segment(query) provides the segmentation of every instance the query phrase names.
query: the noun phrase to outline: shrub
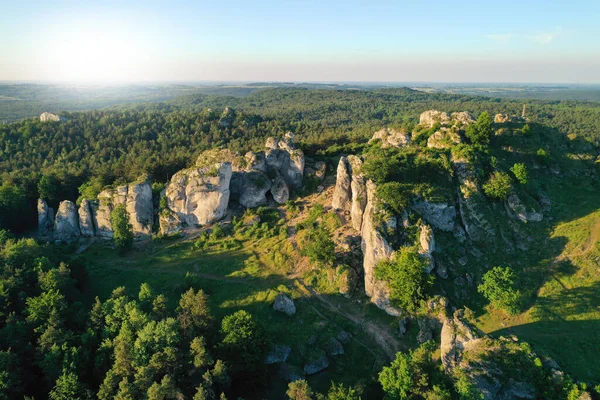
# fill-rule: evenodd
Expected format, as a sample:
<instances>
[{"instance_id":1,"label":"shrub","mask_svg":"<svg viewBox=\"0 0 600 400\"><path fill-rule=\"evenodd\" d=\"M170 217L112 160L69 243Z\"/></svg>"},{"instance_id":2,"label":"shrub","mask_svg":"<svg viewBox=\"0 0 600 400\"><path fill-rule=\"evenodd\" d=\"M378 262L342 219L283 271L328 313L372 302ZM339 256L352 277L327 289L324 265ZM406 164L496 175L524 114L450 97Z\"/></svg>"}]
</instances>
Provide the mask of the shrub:
<instances>
[{"instance_id":1,"label":"shrub","mask_svg":"<svg viewBox=\"0 0 600 400\"><path fill-rule=\"evenodd\" d=\"M545 164L547 163L549 159L549 155L547 151L542 148L541 148L537 150L536 154L539 162L543 164Z\"/></svg>"},{"instance_id":2,"label":"shrub","mask_svg":"<svg viewBox=\"0 0 600 400\"><path fill-rule=\"evenodd\" d=\"M506 199L510 192L511 188L511 180L510 176L506 173L497 171L492 174L490 178L483 186L484 193L490 198L502 200Z\"/></svg>"},{"instance_id":3,"label":"shrub","mask_svg":"<svg viewBox=\"0 0 600 400\"><path fill-rule=\"evenodd\" d=\"M529 180L529 174L526 165L523 163L515 163L511 169L517 180L522 184L527 184Z\"/></svg>"},{"instance_id":4,"label":"shrub","mask_svg":"<svg viewBox=\"0 0 600 400\"><path fill-rule=\"evenodd\" d=\"M495 267L484 274L482 283L478 287L478 292L483 294L486 299L495 307L506 311L511 314L518 314L521 301L521 295L519 291L514 288L515 275L510 267Z\"/></svg>"},{"instance_id":5,"label":"shrub","mask_svg":"<svg viewBox=\"0 0 600 400\"><path fill-rule=\"evenodd\" d=\"M474 144L486 145L490 142L490 138L493 132L492 125L492 118L488 112L483 112L478 118L474 124L469 125L465 133L468 139Z\"/></svg>"},{"instance_id":6,"label":"shrub","mask_svg":"<svg viewBox=\"0 0 600 400\"><path fill-rule=\"evenodd\" d=\"M129 221L129 214L124 204L120 204L115 207L111 213L110 219L113 230L113 239L116 246L121 252L123 252L131 248L133 244L133 235L132 226Z\"/></svg>"},{"instance_id":7,"label":"shrub","mask_svg":"<svg viewBox=\"0 0 600 400\"><path fill-rule=\"evenodd\" d=\"M311 262L326 265L332 265L335 260L335 244L331 238L331 234L328 229L322 226L309 229L307 234L302 243L301 254L305 256L308 256Z\"/></svg>"},{"instance_id":8,"label":"shrub","mask_svg":"<svg viewBox=\"0 0 600 400\"><path fill-rule=\"evenodd\" d=\"M426 262L413 248L403 247L397 253L393 260L380 262L375 270L376 276L380 279L387 281L391 292L390 297L400 308L410 314L416 313L422 301L426 299L433 283L433 277L425 272Z\"/></svg>"},{"instance_id":9,"label":"shrub","mask_svg":"<svg viewBox=\"0 0 600 400\"><path fill-rule=\"evenodd\" d=\"M527 135L527 136L531 135L532 132L530 127L529 124L525 124L522 129L521 131L523 135Z\"/></svg>"},{"instance_id":10,"label":"shrub","mask_svg":"<svg viewBox=\"0 0 600 400\"><path fill-rule=\"evenodd\" d=\"M398 182L390 182L379 185L377 188L377 198L383 203L384 207L388 208L393 212L397 214L401 213L402 210L408 206L409 200L409 193L407 193L405 186Z\"/></svg>"}]
</instances>

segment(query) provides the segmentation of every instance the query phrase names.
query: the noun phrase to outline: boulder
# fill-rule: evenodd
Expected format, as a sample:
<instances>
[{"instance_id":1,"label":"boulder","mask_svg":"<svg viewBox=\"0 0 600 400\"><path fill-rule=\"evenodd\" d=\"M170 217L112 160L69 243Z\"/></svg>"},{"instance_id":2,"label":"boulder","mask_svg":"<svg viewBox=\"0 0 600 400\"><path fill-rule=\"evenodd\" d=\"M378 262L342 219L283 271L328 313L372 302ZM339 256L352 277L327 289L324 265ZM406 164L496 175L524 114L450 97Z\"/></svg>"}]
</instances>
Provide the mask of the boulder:
<instances>
[{"instance_id":1,"label":"boulder","mask_svg":"<svg viewBox=\"0 0 600 400\"><path fill-rule=\"evenodd\" d=\"M455 226L456 208L452 205L445 203L434 203L424 200L417 201L412 205L412 209L421 215L426 222L437 229L448 232L452 232Z\"/></svg>"},{"instance_id":2,"label":"boulder","mask_svg":"<svg viewBox=\"0 0 600 400\"><path fill-rule=\"evenodd\" d=\"M315 168L315 172L314 176L320 181L321 181L325 178L327 167L326 163L322 161L317 161L314 166Z\"/></svg>"},{"instance_id":3,"label":"boulder","mask_svg":"<svg viewBox=\"0 0 600 400\"><path fill-rule=\"evenodd\" d=\"M351 190L351 178L346 157L342 156L339 161L337 169L336 184L333 195L332 203L332 207L337 210L346 210L350 208Z\"/></svg>"},{"instance_id":4,"label":"boulder","mask_svg":"<svg viewBox=\"0 0 600 400\"><path fill-rule=\"evenodd\" d=\"M93 237L95 234L91 204L89 200L83 199L78 209L79 225L81 236L86 237Z\"/></svg>"},{"instance_id":5,"label":"boulder","mask_svg":"<svg viewBox=\"0 0 600 400\"><path fill-rule=\"evenodd\" d=\"M37 205L38 221L38 235L41 237L46 237L52 234L54 226L54 210L50 207L48 205L46 201L42 199L38 199Z\"/></svg>"},{"instance_id":6,"label":"boulder","mask_svg":"<svg viewBox=\"0 0 600 400\"><path fill-rule=\"evenodd\" d=\"M68 200L66 200L61 202L57 211L55 219L54 232L54 239L69 242L76 240L80 235L78 216L77 208L74 203Z\"/></svg>"},{"instance_id":7,"label":"boulder","mask_svg":"<svg viewBox=\"0 0 600 400\"><path fill-rule=\"evenodd\" d=\"M268 137L265 143L265 148L268 149L273 150L278 149L279 139L274 137Z\"/></svg>"},{"instance_id":8,"label":"boulder","mask_svg":"<svg viewBox=\"0 0 600 400\"><path fill-rule=\"evenodd\" d=\"M285 181L281 175L277 172L275 176L271 181L271 186L270 191L274 199L277 203L282 204L289 200L289 189Z\"/></svg>"},{"instance_id":9,"label":"boulder","mask_svg":"<svg viewBox=\"0 0 600 400\"><path fill-rule=\"evenodd\" d=\"M284 138L280 139L278 145L279 148L288 152L291 152L297 149L297 148L294 142L294 136L291 132L287 132Z\"/></svg>"},{"instance_id":10,"label":"boulder","mask_svg":"<svg viewBox=\"0 0 600 400\"><path fill-rule=\"evenodd\" d=\"M106 238L113 238L113 232L110 220L110 215L113 209L113 191L109 189L99 193L97 202L92 202L91 206L93 218L93 222L96 230L96 235Z\"/></svg>"},{"instance_id":11,"label":"boulder","mask_svg":"<svg viewBox=\"0 0 600 400\"><path fill-rule=\"evenodd\" d=\"M406 146L410 143L410 137L408 133L404 130L397 130L389 128L384 128L380 130L375 132L369 142L371 143L377 140L381 141L381 148L395 147L399 147L398 148Z\"/></svg>"},{"instance_id":12,"label":"boulder","mask_svg":"<svg viewBox=\"0 0 600 400\"><path fill-rule=\"evenodd\" d=\"M511 122L511 118L509 114L496 114L494 118L494 122L497 123L504 123Z\"/></svg>"},{"instance_id":13,"label":"boulder","mask_svg":"<svg viewBox=\"0 0 600 400\"><path fill-rule=\"evenodd\" d=\"M385 214L379 209L376 194L376 185L370 180L366 182L367 192L367 203L363 217L363 222L361 230L361 247L363 254L363 262L365 285L365 292L372 302L385 311L390 315L399 316L402 312L391 305L389 289L386 282L378 280L375 275L375 270L379 262L390 258L393 253L393 249L381 233L376 222L382 220L390 222L396 219Z\"/></svg>"},{"instance_id":14,"label":"boulder","mask_svg":"<svg viewBox=\"0 0 600 400\"><path fill-rule=\"evenodd\" d=\"M260 152L256 153L251 151L245 154L244 160L246 164L246 170L255 170L263 172L266 172L266 161L264 152Z\"/></svg>"},{"instance_id":15,"label":"boulder","mask_svg":"<svg viewBox=\"0 0 600 400\"><path fill-rule=\"evenodd\" d=\"M327 355L331 356L340 355L344 354L344 350L343 346L336 338L332 337L324 344L324 349L327 354Z\"/></svg>"},{"instance_id":16,"label":"boulder","mask_svg":"<svg viewBox=\"0 0 600 400\"><path fill-rule=\"evenodd\" d=\"M265 154L265 159L267 167L274 169L282 173L287 171L290 162L289 157L289 152L279 149L268 149Z\"/></svg>"},{"instance_id":17,"label":"boulder","mask_svg":"<svg viewBox=\"0 0 600 400\"><path fill-rule=\"evenodd\" d=\"M404 337L404 336L407 331L408 320L407 318L403 318L398 321L398 335L400 338Z\"/></svg>"},{"instance_id":18,"label":"boulder","mask_svg":"<svg viewBox=\"0 0 600 400\"><path fill-rule=\"evenodd\" d=\"M291 347L286 345L275 345L270 348L264 360L264 364L269 364L282 363L286 361L289 356L291 352Z\"/></svg>"},{"instance_id":19,"label":"boulder","mask_svg":"<svg viewBox=\"0 0 600 400\"><path fill-rule=\"evenodd\" d=\"M329 361L327 357L326 356L322 356L320 357L312 360L305 364L303 369L307 375L311 375L321 371L325 369L329 366Z\"/></svg>"},{"instance_id":20,"label":"boulder","mask_svg":"<svg viewBox=\"0 0 600 400\"><path fill-rule=\"evenodd\" d=\"M346 331L341 331L337 336L337 340L343 344L349 344L352 338L352 334Z\"/></svg>"},{"instance_id":21,"label":"boulder","mask_svg":"<svg viewBox=\"0 0 600 400\"><path fill-rule=\"evenodd\" d=\"M200 168L191 168L177 172L166 187L165 194L168 209L177 215L184 225L191 226L196 226L210 224L224 217L230 197L230 182L232 175L232 166L230 162L223 162Z\"/></svg>"},{"instance_id":22,"label":"boulder","mask_svg":"<svg viewBox=\"0 0 600 400\"><path fill-rule=\"evenodd\" d=\"M420 228L419 243L420 241L420 248L419 253L425 258L427 263L426 270L427 274L431 272L435 266L435 265L432 253L435 251L435 242L434 235L433 231L429 225L423 224Z\"/></svg>"},{"instance_id":23,"label":"boulder","mask_svg":"<svg viewBox=\"0 0 600 400\"><path fill-rule=\"evenodd\" d=\"M350 209L352 226L357 231L361 230L364 212L367 202L367 198L366 185L364 175L361 173L362 161L356 156L350 154L347 158L347 162L350 170L351 180L351 200L352 200Z\"/></svg>"},{"instance_id":24,"label":"boulder","mask_svg":"<svg viewBox=\"0 0 600 400\"><path fill-rule=\"evenodd\" d=\"M165 235L169 235L178 233L182 231L183 226L183 222L177 214L167 209L159 211L159 225L161 234Z\"/></svg>"},{"instance_id":25,"label":"boulder","mask_svg":"<svg viewBox=\"0 0 600 400\"><path fill-rule=\"evenodd\" d=\"M66 119L55 114L49 112L45 112L40 115L40 121L43 122L58 122L63 121Z\"/></svg>"},{"instance_id":26,"label":"boulder","mask_svg":"<svg viewBox=\"0 0 600 400\"><path fill-rule=\"evenodd\" d=\"M253 170L245 173L243 173L243 179L242 190L239 199L239 203L243 206L249 208L254 208L267 203L266 194L271 188L271 182L266 174L262 172Z\"/></svg>"},{"instance_id":27,"label":"boulder","mask_svg":"<svg viewBox=\"0 0 600 400\"><path fill-rule=\"evenodd\" d=\"M526 207L515 193L511 193L507 198L507 206L514 214L518 219L524 222L532 221L533 222L539 222L543 220L543 214L539 212L533 211L529 212Z\"/></svg>"},{"instance_id":28,"label":"boulder","mask_svg":"<svg viewBox=\"0 0 600 400\"><path fill-rule=\"evenodd\" d=\"M436 110L429 110L420 114L420 119L419 124L429 128L433 127L436 123L440 123L443 125L450 123L450 118L447 113Z\"/></svg>"},{"instance_id":29,"label":"boulder","mask_svg":"<svg viewBox=\"0 0 600 400\"><path fill-rule=\"evenodd\" d=\"M285 363L281 363L279 370L279 377L283 380L288 383L303 379L305 378L306 374L302 369L292 365Z\"/></svg>"},{"instance_id":30,"label":"boulder","mask_svg":"<svg viewBox=\"0 0 600 400\"><path fill-rule=\"evenodd\" d=\"M302 186L303 178L304 171L305 161L304 153L300 150L289 150L289 162L287 170L285 174L283 175L288 178L286 180L290 186L294 188L299 188Z\"/></svg>"},{"instance_id":31,"label":"boulder","mask_svg":"<svg viewBox=\"0 0 600 400\"><path fill-rule=\"evenodd\" d=\"M293 300L289 296L284 293L279 293L276 297L273 307L274 310L280 312L287 314L289 316L293 316L296 312L296 307Z\"/></svg>"}]
</instances>

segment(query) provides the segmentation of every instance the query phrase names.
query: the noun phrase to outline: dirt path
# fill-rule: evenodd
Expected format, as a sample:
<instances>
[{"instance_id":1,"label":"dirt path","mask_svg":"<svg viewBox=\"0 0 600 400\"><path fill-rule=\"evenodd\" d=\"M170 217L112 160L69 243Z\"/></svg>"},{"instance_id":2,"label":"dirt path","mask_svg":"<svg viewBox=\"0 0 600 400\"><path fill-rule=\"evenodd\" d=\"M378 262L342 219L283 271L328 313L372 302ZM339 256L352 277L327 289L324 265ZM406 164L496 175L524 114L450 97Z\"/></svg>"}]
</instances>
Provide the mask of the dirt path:
<instances>
[{"instance_id":1,"label":"dirt path","mask_svg":"<svg viewBox=\"0 0 600 400\"><path fill-rule=\"evenodd\" d=\"M564 255L564 259L565 258L573 259L571 258L583 256L592 251L596 244L600 239L600 218L598 218L596 222L590 230L590 235L586 243L582 249L570 254Z\"/></svg>"}]
</instances>

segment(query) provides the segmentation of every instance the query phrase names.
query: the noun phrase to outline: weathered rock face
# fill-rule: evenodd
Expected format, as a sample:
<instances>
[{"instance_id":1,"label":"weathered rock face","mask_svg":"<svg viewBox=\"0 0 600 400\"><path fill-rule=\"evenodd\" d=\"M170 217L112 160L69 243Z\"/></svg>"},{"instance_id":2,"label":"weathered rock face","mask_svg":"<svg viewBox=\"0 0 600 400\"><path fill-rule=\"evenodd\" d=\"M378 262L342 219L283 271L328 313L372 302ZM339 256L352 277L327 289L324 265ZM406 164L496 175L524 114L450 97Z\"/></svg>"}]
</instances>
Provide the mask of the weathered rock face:
<instances>
[{"instance_id":1,"label":"weathered rock face","mask_svg":"<svg viewBox=\"0 0 600 400\"><path fill-rule=\"evenodd\" d=\"M304 153L300 150L290 150L289 153L289 164L285 175L283 176L286 177L287 175L287 181L291 186L295 188L299 188L302 186L305 161Z\"/></svg>"},{"instance_id":2,"label":"weathered rock face","mask_svg":"<svg viewBox=\"0 0 600 400\"><path fill-rule=\"evenodd\" d=\"M259 171L266 172L266 163L265 156L264 152L257 152L259 153L251 152L247 152L244 157L246 164L246 170L255 170Z\"/></svg>"},{"instance_id":3,"label":"weathered rock face","mask_svg":"<svg viewBox=\"0 0 600 400\"><path fill-rule=\"evenodd\" d=\"M268 168L277 170L282 175L286 182L290 187L297 188L301 187L303 179L305 163L304 153L295 146L293 139L293 134L289 133L283 138L277 139L272 137L268 138L265 145L266 149L266 164Z\"/></svg>"},{"instance_id":4,"label":"weathered rock face","mask_svg":"<svg viewBox=\"0 0 600 400\"><path fill-rule=\"evenodd\" d=\"M429 273L433 270L435 266L434 259L432 254L435 249L435 242L434 235L433 231L429 225L423 224L420 228L419 242L420 244L420 253L427 261L426 272Z\"/></svg>"},{"instance_id":5,"label":"weathered rock face","mask_svg":"<svg viewBox=\"0 0 600 400\"><path fill-rule=\"evenodd\" d=\"M47 112L45 112L40 115L40 121L43 122L59 122L64 120L65 119L55 114Z\"/></svg>"},{"instance_id":6,"label":"weathered rock face","mask_svg":"<svg viewBox=\"0 0 600 400\"><path fill-rule=\"evenodd\" d=\"M410 142L410 135L403 130L397 130L389 128L384 128L380 130L375 132L369 143L377 140L381 141L381 148L396 147L402 147L407 146Z\"/></svg>"},{"instance_id":7,"label":"weathered rock face","mask_svg":"<svg viewBox=\"0 0 600 400\"><path fill-rule=\"evenodd\" d=\"M286 345L273 345L265 357L264 364L268 364L283 363L287 360L291 352L291 347Z\"/></svg>"},{"instance_id":8,"label":"weathered rock face","mask_svg":"<svg viewBox=\"0 0 600 400\"><path fill-rule=\"evenodd\" d=\"M131 224L134 235L139 238L144 237L148 237L152 234L153 214L153 205L152 188L150 182L145 181L130 184L127 188L126 203L126 208L129 214Z\"/></svg>"},{"instance_id":9,"label":"weathered rock face","mask_svg":"<svg viewBox=\"0 0 600 400\"><path fill-rule=\"evenodd\" d=\"M271 188L271 182L267 176L267 175L259 171L250 171L242 174L242 190L239 199L239 203L243 206L249 208L254 208L267 203L266 194Z\"/></svg>"},{"instance_id":10,"label":"weathered rock face","mask_svg":"<svg viewBox=\"0 0 600 400\"><path fill-rule=\"evenodd\" d=\"M412 206L412 209L419 213L429 224L438 229L448 232L452 232L455 226L456 210L454 206L446 203L433 203L423 200L415 202Z\"/></svg>"},{"instance_id":11,"label":"weathered rock face","mask_svg":"<svg viewBox=\"0 0 600 400\"><path fill-rule=\"evenodd\" d=\"M516 216L520 220L524 222L532 221L535 222L539 222L543 220L543 214L539 212L533 211L528 211L526 207L515 193L511 193L507 198L507 204L509 208Z\"/></svg>"},{"instance_id":12,"label":"weathered rock face","mask_svg":"<svg viewBox=\"0 0 600 400\"><path fill-rule=\"evenodd\" d=\"M450 123L450 118L447 113L436 110L429 110L420 114L420 124L428 128L432 127L437 123L441 123L442 125Z\"/></svg>"},{"instance_id":13,"label":"weathered rock face","mask_svg":"<svg viewBox=\"0 0 600 400\"><path fill-rule=\"evenodd\" d=\"M453 146L462 142L460 135L452 129L442 128L441 130L436 132L429 137L427 143L427 148L432 148L443 149L450 148Z\"/></svg>"},{"instance_id":14,"label":"weathered rock face","mask_svg":"<svg viewBox=\"0 0 600 400\"><path fill-rule=\"evenodd\" d=\"M160 232L164 235L168 235L175 234L181 232L183 223L177 214L167 209L159 211L159 220Z\"/></svg>"},{"instance_id":15,"label":"weathered rock face","mask_svg":"<svg viewBox=\"0 0 600 400\"><path fill-rule=\"evenodd\" d=\"M364 255L363 263L365 282L365 293L370 297L372 302L385 311L390 315L399 316L402 312L391 305L389 290L386 283L377 279L375 275L375 269L380 261L389 259L393 253L393 249L380 232L376 223L377 217L382 211L378 209L376 195L376 189L375 184L371 181L367 181L366 185L367 189L367 203L363 217L363 221L361 233L362 238L361 247Z\"/></svg>"},{"instance_id":16,"label":"weathered rock face","mask_svg":"<svg viewBox=\"0 0 600 400\"><path fill-rule=\"evenodd\" d=\"M289 316L293 316L296 312L296 307L293 301L290 297L283 293L279 293L276 297L273 307L274 310L280 312L287 314Z\"/></svg>"},{"instance_id":17,"label":"weathered rock face","mask_svg":"<svg viewBox=\"0 0 600 400\"><path fill-rule=\"evenodd\" d=\"M511 122L511 118L509 114L496 114L494 118L494 122L497 123L504 123Z\"/></svg>"},{"instance_id":18,"label":"weathered rock face","mask_svg":"<svg viewBox=\"0 0 600 400\"><path fill-rule=\"evenodd\" d=\"M311 375L321 371L325 369L329 366L329 361L327 357L323 356L316 359L310 361L304 365L304 370L307 375Z\"/></svg>"},{"instance_id":19,"label":"weathered rock face","mask_svg":"<svg viewBox=\"0 0 600 400\"><path fill-rule=\"evenodd\" d=\"M219 220L225 215L230 195L229 187L232 174L232 167L230 162L224 162L201 168L193 168L180 171L173 176L165 191L168 209L176 214L183 223L189 226L205 225Z\"/></svg>"},{"instance_id":20,"label":"weathered rock face","mask_svg":"<svg viewBox=\"0 0 600 400\"><path fill-rule=\"evenodd\" d=\"M38 199L37 207L38 217L38 235L42 237L46 237L52 234L54 226L54 210L48 206L46 201L42 199Z\"/></svg>"},{"instance_id":21,"label":"weathered rock face","mask_svg":"<svg viewBox=\"0 0 600 400\"><path fill-rule=\"evenodd\" d=\"M464 112L455 112L451 114L451 117L452 121L457 122L461 125L466 126L467 126L475 122L475 119L467 112L462 111Z\"/></svg>"},{"instance_id":22,"label":"weathered rock face","mask_svg":"<svg viewBox=\"0 0 600 400\"><path fill-rule=\"evenodd\" d=\"M315 163L315 176L318 180L322 180L325 178L327 167L326 163L322 161L319 161Z\"/></svg>"},{"instance_id":23,"label":"weathered rock face","mask_svg":"<svg viewBox=\"0 0 600 400\"><path fill-rule=\"evenodd\" d=\"M79 225L81 236L86 237L93 237L95 234L92 211L90 201L83 199L78 210L79 221Z\"/></svg>"},{"instance_id":24,"label":"weathered rock face","mask_svg":"<svg viewBox=\"0 0 600 400\"><path fill-rule=\"evenodd\" d=\"M333 195L332 204L332 208L339 210L346 210L350 208L351 190L351 178L346 157L342 156L339 161L337 169L336 184Z\"/></svg>"},{"instance_id":25,"label":"weathered rock face","mask_svg":"<svg viewBox=\"0 0 600 400\"><path fill-rule=\"evenodd\" d=\"M367 203L367 196L366 185L364 176L361 172L362 162L356 155L349 155L347 158L351 176L351 220L353 228L358 231L361 231L364 211Z\"/></svg>"},{"instance_id":26,"label":"weathered rock face","mask_svg":"<svg viewBox=\"0 0 600 400\"><path fill-rule=\"evenodd\" d=\"M113 190L104 190L98 194L98 201L91 204L93 218L96 231L96 235L106 238L112 238L113 234L112 226L110 220L110 215L114 207L113 200Z\"/></svg>"},{"instance_id":27,"label":"weathered rock face","mask_svg":"<svg viewBox=\"0 0 600 400\"><path fill-rule=\"evenodd\" d=\"M277 203L282 204L289 200L289 189L285 181L281 175L278 172L273 180L272 178L270 191L274 199Z\"/></svg>"},{"instance_id":28,"label":"weathered rock face","mask_svg":"<svg viewBox=\"0 0 600 400\"><path fill-rule=\"evenodd\" d=\"M55 239L67 242L75 241L80 235L78 216L77 208L74 203L68 200L65 200L60 203L57 213L56 213L54 229L55 231L54 235Z\"/></svg>"}]
</instances>

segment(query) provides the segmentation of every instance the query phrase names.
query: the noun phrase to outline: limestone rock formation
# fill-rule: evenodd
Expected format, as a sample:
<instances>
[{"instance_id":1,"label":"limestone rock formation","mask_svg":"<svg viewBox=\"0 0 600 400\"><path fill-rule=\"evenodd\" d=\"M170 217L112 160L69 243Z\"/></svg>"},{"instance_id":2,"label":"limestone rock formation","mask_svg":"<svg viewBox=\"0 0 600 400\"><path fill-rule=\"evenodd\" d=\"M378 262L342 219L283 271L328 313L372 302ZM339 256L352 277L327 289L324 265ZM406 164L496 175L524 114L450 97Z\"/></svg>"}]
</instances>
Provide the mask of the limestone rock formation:
<instances>
[{"instance_id":1,"label":"limestone rock formation","mask_svg":"<svg viewBox=\"0 0 600 400\"><path fill-rule=\"evenodd\" d=\"M259 153L251 152L247 152L244 157L246 164L246 170L255 170L259 171L266 172L266 163L265 156L264 152L257 152Z\"/></svg>"},{"instance_id":2,"label":"limestone rock formation","mask_svg":"<svg viewBox=\"0 0 600 400\"><path fill-rule=\"evenodd\" d=\"M304 173L305 161L304 153L296 147L293 140L294 138L293 134L289 133L283 138L277 139L272 137L268 138L265 145L266 151L266 164L268 168L277 170L283 177L288 185L294 188L298 188L302 186L303 177Z\"/></svg>"},{"instance_id":3,"label":"limestone rock formation","mask_svg":"<svg viewBox=\"0 0 600 400\"><path fill-rule=\"evenodd\" d=\"M54 210L48 206L46 201L42 199L38 199L37 207L38 217L38 235L41 237L46 237L52 234L54 226Z\"/></svg>"},{"instance_id":4,"label":"limestone rock formation","mask_svg":"<svg viewBox=\"0 0 600 400\"><path fill-rule=\"evenodd\" d=\"M432 148L443 149L450 148L453 146L462 142L460 135L453 129L443 128L430 136L427 141L427 147Z\"/></svg>"},{"instance_id":5,"label":"limestone rock formation","mask_svg":"<svg viewBox=\"0 0 600 400\"><path fill-rule=\"evenodd\" d=\"M349 155L347 158L347 162L350 170L351 180L351 198L352 200L350 209L352 226L355 230L359 231L361 230L364 211L367 203L367 198L366 185L364 176L361 172L362 162L356 155Z\"/></svg>"},{"instance_id":6,"label":"limestone rock formation","mask_svg":"<svg viewBox=\"0 0 600 400\"><path fill-rule=\"evenodd\" d=\"M57 211L55 219L54 232L54 239L69 242L76 240L80 235L78 216L77 208L74 203L68 200L66 200L61 202Z\"/></svg>"},{"instance_id":7,"label":"limestone rock formation","mask_svg":"<svg viewBox=\"0 0 600 400\"><path fill-rule=\"evenodd\" d=\"M456 210L453 204L451 205L444 203L433 203L425 200L421 200L415 202L412 206L413 210L420 214L427 223L438 229L448 232L452 232L455 226Z\"/></svg>"},{"instance_id":8,"label":"limestone rock formation","mask_svg":"<svg viewBox=\"0 0 600 400\"><path fill-rule=\"evenodd\" d=\"M127 190L126 199L126 208L129 214L130 221L134 235L139 238L150 236L152 232L153 216L153 205L152 188L150 182L146 180L140 182L136 182L126 186Z\"/></svg>"},{"instance_id":9,"label":"limestone rock formation","mask_svg":"<svg viewBox=\"0 0 600 400\"><path fill-rule=\"evenodd\" d=\"M250 171L242 174L242 183L241 192L239 198L239 203L243 206L249 208L254 208L267 203L266 194L271 188L271 182L267 176L267 175L259 171Z\"/></svg>"},{"instance_id":10,"label":"limestone rock formation","mask_svg":"<svg viewBox=\"0 0 600 400\"><path fill-rule=\"evenodd\" d=\"M48 112L45 112L40 115L40 121L43 122L58 122L66 120L64 118L52 113Z\"/></svg>"},{"instance_id":11,"label":"limestone rock formation","mask_svg":"<svg viewBox=\"0 0 600 400\"><path fill-rule=\"evenodd\" d=\"M93 237L95 234L91 204L87 199L83 199L78 209L79 225L81 236L86 237Z\"/></svg>"},{"instance_id":12,"label":"limestone rock formation","mask_svg":"<svg viewBox=\"0 0 600 400\"><path fill-rule=\"evenodd\" d=\"M315 177L320 181L324 179L326 174L327 167L326 163L322 161L319 161L315 163Z\"/></svg>"},{"instance_id":13,"label":"limestone rock formation","mask_svg":"<svg viewBox=\"0 0 600 400\"><path fill-rule=\"evenodd\" d=\"M332 208L339 210L348 210L351 206L350 202L351 196L351 178L346 157L342 156L339 161L337 169L336 184L333 195L332 204Z\"/></svg>"},{"instance_id":14,"label":"limestone rock formation","mask_svg":"<svg viewBox=\"0 0 600 400\"><path fill-rule=\"evenodd\" d=\"M434 234L432 229L428 224L423 224L420 228L419 242L420 244L420 253L427 261L426 273L430 273L432 271L435 265L432 253L435 251L435 243Z\"/></svg>"},{"instance_id":15,"label":"limestone rock formation","mask_svg":"<svg viewBox=\"0 0 600 400\"><path fill-rule=\"evenodd\" d=\"M420 119L419 124L429 128L433 127L437 123L441 123L442 125L450 123L450 118L447 113L436 110L429 110L420 114Z\"/></svg>"},{"instance_id":16,"label":"limestone rock formation","mask_svg":"<svg viewBox=\"0 0 600 400\"><path fill-rule=\"evenodd\" d=\"M109 189L99 193L98 197L98 201L91 204L93 219L96 230L96 235L106 238L112 238L113 234L112 226L110 220L110 215L113 209L113 191Z\"/></svg>"},{"instance_id":17,"label":"limestone rock formation","mask_svg":"<svg viewBox=\"0 0 600 400\"><path fill-rule=\"evenodd\" d=\"M410 142L410 136L406 131L402 130L398 130L390 128L383 128L374 133L372 138L370 139L369 144L377 140L381 140L381 148L396 147L402 147L407 146Z\"/></svg>"},{"instance_id":18,"label":"limestone rock formation","mask_svg":"<svg viewBox=\"0 0 600 400\"><path fill-rule=\"evenodd\" d=\"M370 180L366 182L367 192L367 203L363 217L363 222L361 232L362 241L361 246L364 256L363 263L365 282L365 293L370 297L372 302L385 311L390 315L399 316L402 312L391 305L389 289L386 283L377 279L375 275L375 270L379 262L390 258L393 253L393 249L381 233L376 222L382 219L390 221L393 217L382 215L383 211L378 208L376 196L376 185Z\"/></svg>"},{"instance_id":19,"label":"limestone rock formation","mask_svg":"<svg viewBox=\"0 0 600 400\"><path fill-rule=\"evenodd\" d=\"M467 126L475 122L475 119L472 117L470 113L464 111L462 112L455 112L451 114L451 117L452 121L459 123L460 125Z\"/></svg>"},{"instance_id":20,"label":"limestone rock formation","mask_svg":"<svg viewBox=\"0 0 600 400\"><path fill-rule=\"evenodd\" d=\"M168 235L175 234L181 231L183 227L183 223L177 214L167 209L159 211L159 222L160 232L164 235Z\"/></svg>"},{"instance_id":21,"label":"limestone rock formation","mask_svg":"<svg viewBox=\"0 0 600 400\"><path fill-rule=\"evenodd\" d=\"M324 348L325 352L330 356L340 355L344 354L344 347L336 338L332 337L325 343Z\"/></svg>"},{"instance_id":22,"label":"limestone rock formation","mask_svg":"<svg viewBox=\"0 0 600 400\"><path fill-rule=\"evenodd\" d=\"M520 220L524 222L532 221L533 222L539 222L543 220L543 214L539 212L533 211L528 211L526 207L515 193L511 193L507 198L507 203L508 207L516 216Z\"/></svg>"},{"instance_id":23,"label":"limestone rock formation","mask_svg":"<svg viewBox=\"0 0 600 400\"><path fill-rule=\"evenodd\" d=\"M511 118L509 114L496 114L494 118L494 122L497 123L504 123L511 122Z\"/></svg>"},{"instance_id":24,"label":"limestone rock formation","mask_svg":"<svg viewBox=\"0 0 600 400\"><path fill-rule=\"evenodd\" d=\"M232 166L230 162L223 162L200 168L191 168L177 172L166 187L165 194L168 210L176 214L179 219L187 226L196 226L209 224L223 218L226 212L230 195L229 187L232 174Z\"/></svg>"},{"instance_id":25,"label":"limestone rock formation","mask_svg":"<svg viewBox=\"0 0 600 400\"><path fill-rule=\"evenodd\" d=\"M282 204L289 200L289 189L285 181L281 175L277 172L275 177L272 179L270 191L274 199L277 203Z\"/></svg>"},{"instance_id":26,"label":"limestone rock formation","mask_svg":"<svg viewBox=\"0 0 600 400\"><path fill-rule=\"evenodd\" d=\"M284 293L279 293L276 297L273 307L274 310L280 312L287 314L289 316L293 316L296 312L296 307L293 301L289 296Z\"/></svg>"}]
</instances>

